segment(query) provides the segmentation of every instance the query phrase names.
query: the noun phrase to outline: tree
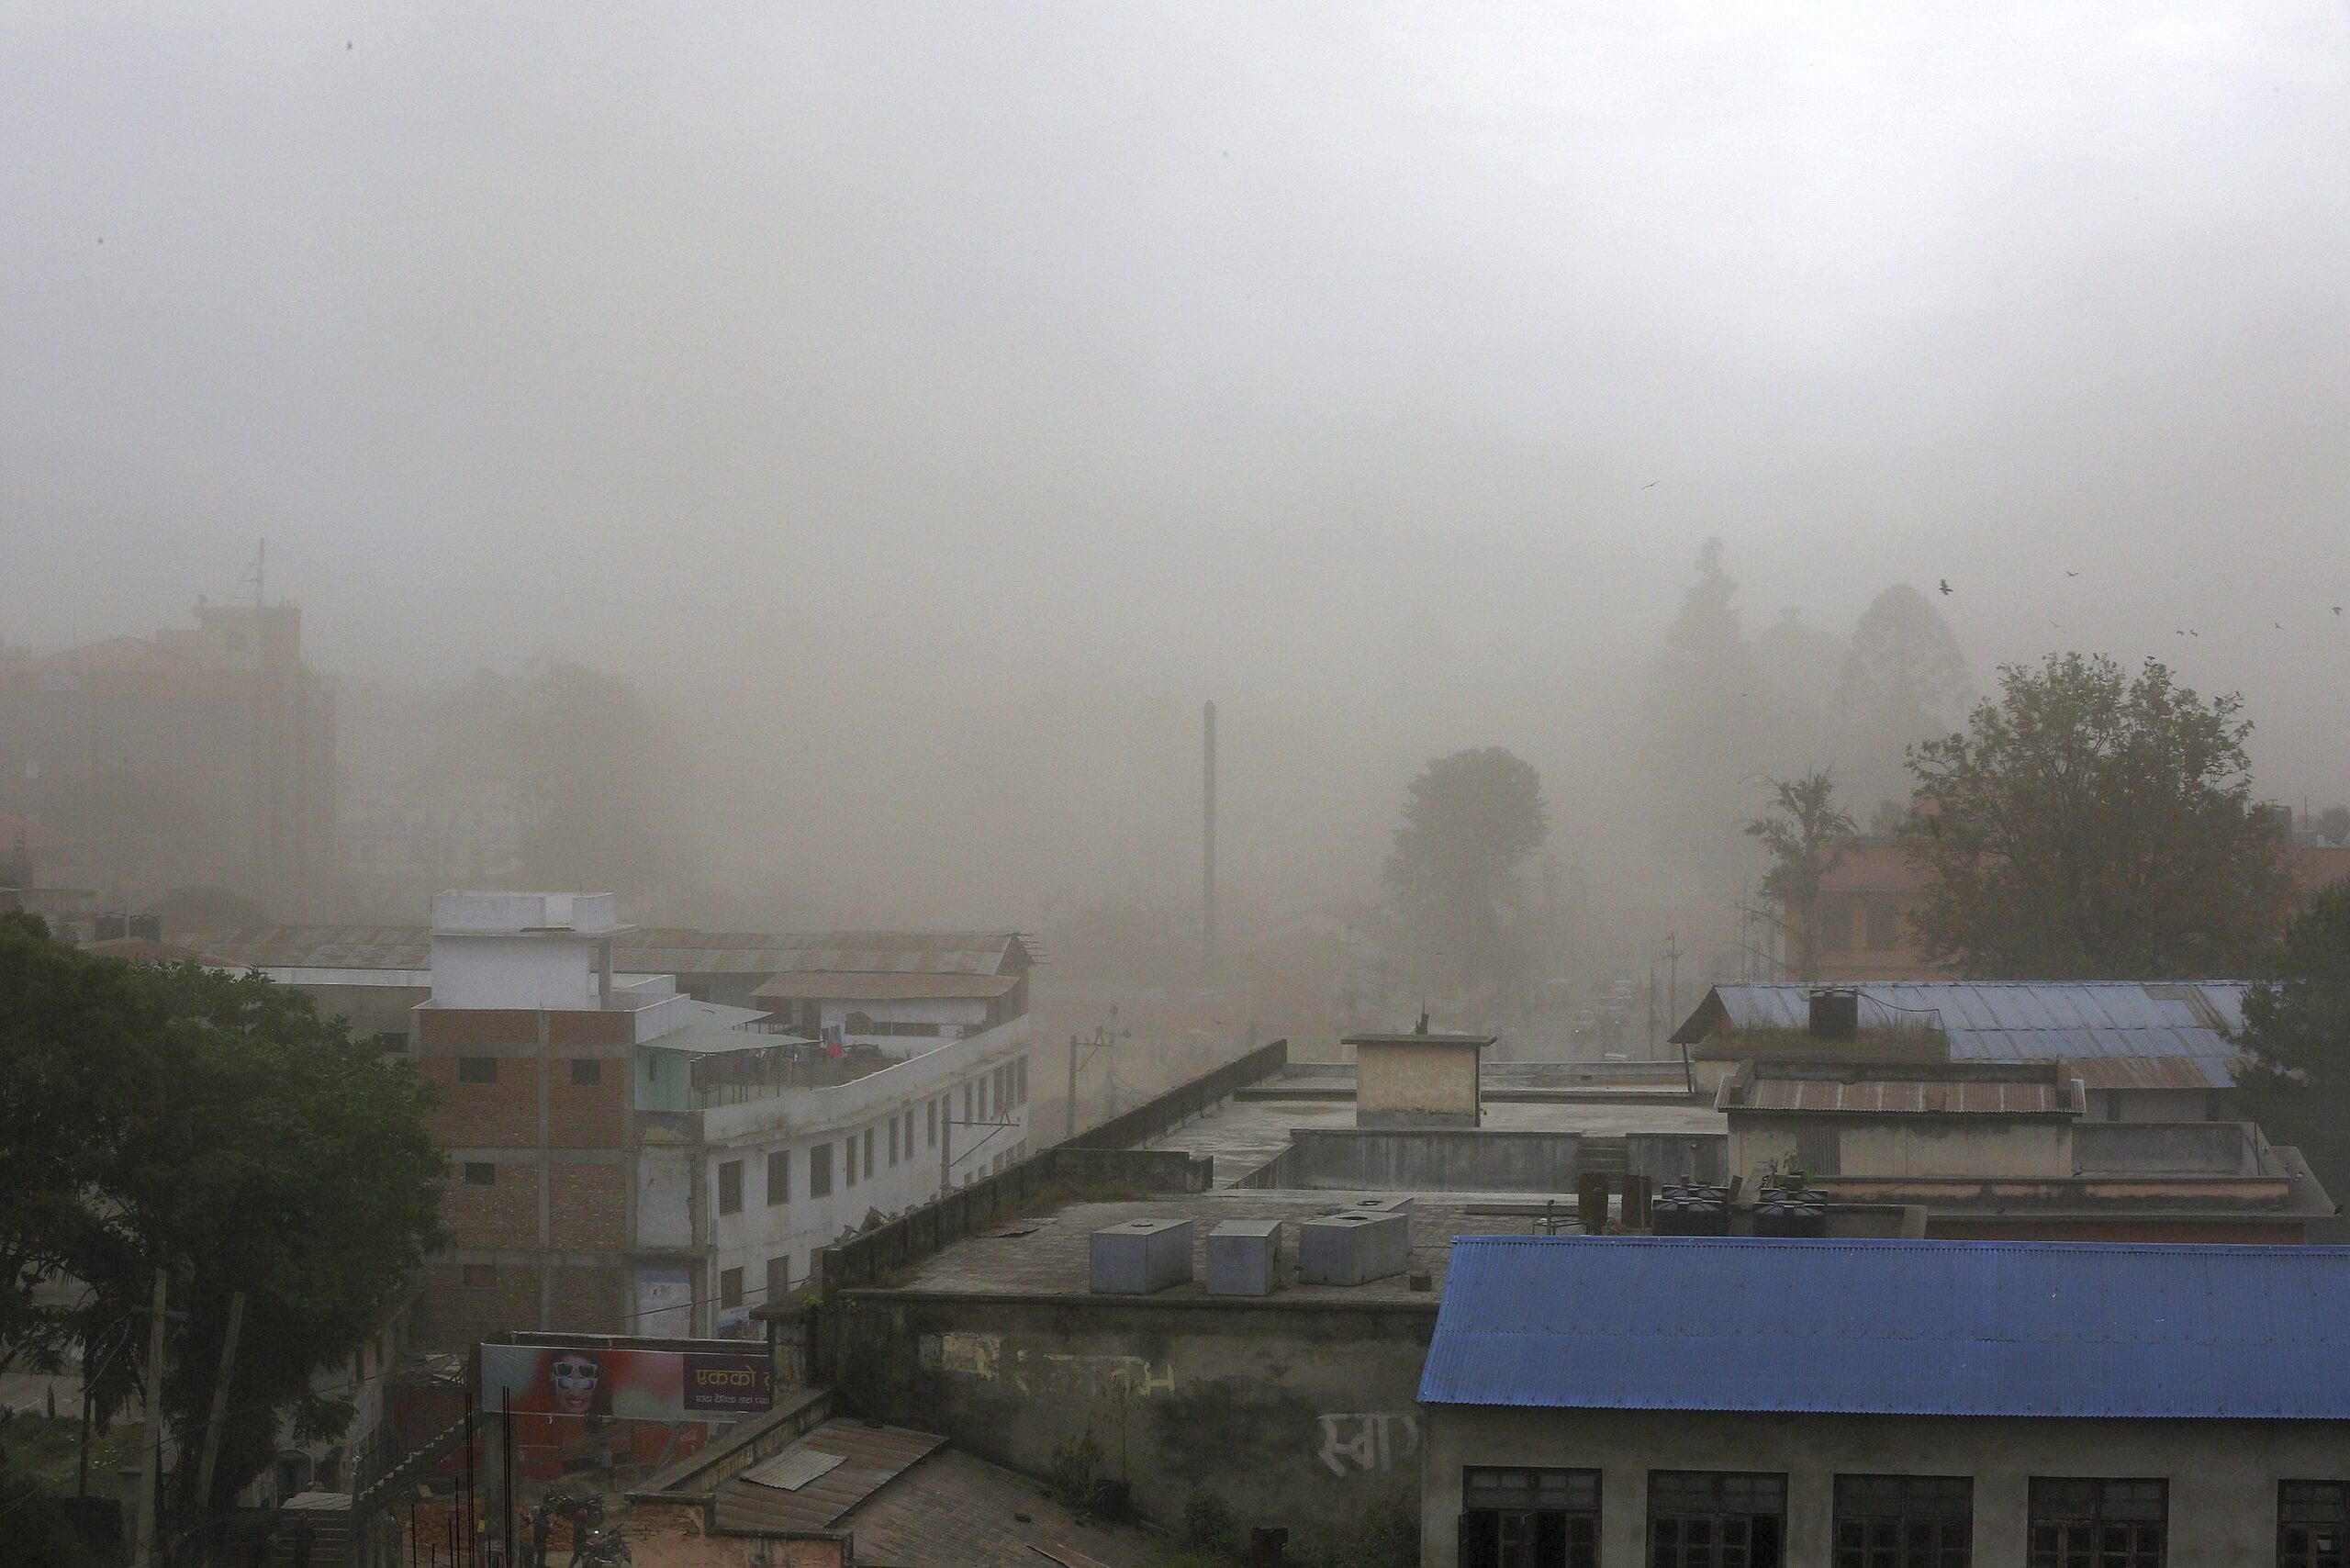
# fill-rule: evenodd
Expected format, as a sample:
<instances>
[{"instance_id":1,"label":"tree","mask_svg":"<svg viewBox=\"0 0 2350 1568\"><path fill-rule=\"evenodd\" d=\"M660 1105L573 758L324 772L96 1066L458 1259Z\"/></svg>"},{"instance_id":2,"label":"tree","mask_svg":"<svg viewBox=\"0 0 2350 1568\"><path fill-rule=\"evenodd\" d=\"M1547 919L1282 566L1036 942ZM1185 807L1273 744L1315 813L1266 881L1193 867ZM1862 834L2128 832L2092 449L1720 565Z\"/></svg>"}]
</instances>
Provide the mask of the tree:
<instances>
[{"instance_id":1,"label":"tree","mask_svg":"<svg viewBox=\"0 0 2350 1568\"><path fill-rule=\"evenodd\" d=\"M1914 921L1926 954L1979 978L2181 979L2252 973L2276 934L2289 890L2279 815L2252 798L2244 743L2252 730L2232 693L2204 702L2152 659L2133 679L2109 658L2069 654L2000 670L2001 699L1975 708L1966 732L1911 748L1909 767L1919 788L1901 841L1931 879Z\"/></svg>"},{"instance_id":2,"label":"tree","mask_svg":"<svg viewBox=\"0 0 2350 1568\"><path fill-rule=\"evenodd\" d=\"M2350 1174L2350 883L2338 883L2319 891L2287 924L2273 980L2248 988L2244 1000L2244 1025L2239 1038L2245 1053L2236 1081L2256 1120L2277 1141L2298 1145L2329 1191L2340 1192Z\"/></svg>"},{"instance_id":3,"label":"tree","mask_svg":"<svg viewBox=\"0 0 2350 1568\"><path fill-rule=\"evenodd\" d=\"M1736 604L1737 585L1724 568L1722 542L1709 538L1699 551L1694 579L1666 635L1651 708L1653 731L1650 756L1657 778L1651 798L1655 827L1667 852L1686 864L1703 866L1721 861L1724 830L1744 816L1742 780L1764 765L1765 729L1762 712L1768 685L1758 683L1753 657Z\"/></svg>"},{"instance_id":4,"label":"tree","mask_svg":"<svg viewBox=\"0 0 2350 1568\"><path fill-rule=\"evenodd\" d=\"M1788 942L1795 978L1817 979L1818 943L1818 906L1822 882L1840 858L1839 843L1855 831L1852 814L1834 804L1832 778L1827 770L1816 770L1795 780L1771 780L1774 794L1763 815L1747 823L1744 832L1760 841L1773 861L1760 886L1762 894L1775 908L1776 919Z\"/></svg>"},{"instance_id":5,"label":"tree","mask_svg":"<svg viewBox=\"0 0 2350 1568\"><path fill-rule=\"evenodd\" d=\"M319 1019L308 996L252 974L230 977L193 965L133 965L66 948L29 916L0 917L0 1257L8 1271L0 1361L53 1364L77 1346L90 1361L92 1401L102 1422L143 1394L141 1356L108 1350L140 1344L154 1271L170 1274L173 1309L162 1402L165 1420L190 1452L200 1443L219 1365L232 1292L248 1300L212 1495L196 1513L220 1506L270 1462L282 1424L308 1438L341 1431L352 1402L312 1388L315 1375L338 1370L381 1327L438 1239L440 1157L423 1129L428 1093L407 1064L352 1040L341 1023ZM62 1275L84 1287L70 1303L36 1302L32 1285ZM178 1475L183 1510L194 1505L191 1468Z\"/></svg>"},{"instance_id":6,"label":"tree","mask_svg":"<svg viewBox=\"0 0 2350 1568\"><path fill-rule=\"evenodd\" d=\"M1959 716L1969 687L1964 653L1945 621L1926 597L1906 583L1889 586L1872 601L1859 620L1840 672L1834 704L1848 726L1848 754L1865 795L1896 790L1901 778L1900 759L1908 746L1947 732Z\"/></svg>"},{"instance_id":7,"label":"tree","mask_svg":"<svg viewBox=\"0 0 2350 1568\"><path fill-rule=\"evenodd\" d=\"M1416 968L1425 980L1445 987L1483 980L1499 995L1510 991L1519 973L1521 935L1516 927L1509 874L1545 839L1549 819L1538 771L1505 748L1488 747L1436 758L1410 786L1386 869Z\"/></svg>"}]
</instances>

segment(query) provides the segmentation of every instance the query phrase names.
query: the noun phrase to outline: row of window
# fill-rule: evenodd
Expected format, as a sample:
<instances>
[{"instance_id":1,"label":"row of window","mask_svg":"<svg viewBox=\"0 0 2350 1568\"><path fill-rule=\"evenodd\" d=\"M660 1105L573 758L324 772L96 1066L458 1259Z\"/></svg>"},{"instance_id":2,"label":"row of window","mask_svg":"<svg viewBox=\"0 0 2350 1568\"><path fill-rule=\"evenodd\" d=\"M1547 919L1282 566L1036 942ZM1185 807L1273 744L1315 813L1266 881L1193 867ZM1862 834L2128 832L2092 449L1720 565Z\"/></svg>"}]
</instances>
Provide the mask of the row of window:
<instances>
[{"instance_id":1,"label":"row of window","mask_svg":"<svg viewBox=\"0 0 2350 1568\"><path fill-rule=\"evenodd\" d=\"M877 1126L868 1126L840 1140L838 1168L845 1191L876 1176L878 1150L890 1170L917 1157L917 1110L909 1106ZM1027 1063L1024 1056L962 1085L963 1125L988 1121L1028 1102ZM766 1157L765 1204L773 1208L793 1200L793 1153L789 1149L770 1151ZM811 1146L805 1151L807 1197L826 1198L834 1192L834 1145L829 1142ZM953 1092L924 1101L920 1108L921 1151L936 1151L943 1129L953 1132ZM744 1159L722 1161L717 1168L717 1208L721 1215L741 1214L744 1204Z\"/></svg>"},{"instance_id":2,"label":"row of window","mask_svg":"<svg viewBox=\"0 0 2350 1568\"><path fill-rule=\"evenodd\" d=\"M1471 1467L1464 1471L1460 1535L1460 1568L1597 1568L1601 1478L1596 1470ZM1651 1472L1647 1488L1649 1568L1781 1568L1787 1482L1784 1474L1707 1472ZM1833 1568L1969 1568L1972 1559L1973 1483L1967 1477L1855 1474L1834 1478ZM2166 1554L2167 1484L2160 1479L2037 1477L2030 1480L2027 1568L2163 1568ZM2288 1480L2277 1484L2277 1568L2345 1568L2350 1530L2350 1482Z\"/></svg>"}]
</instances>

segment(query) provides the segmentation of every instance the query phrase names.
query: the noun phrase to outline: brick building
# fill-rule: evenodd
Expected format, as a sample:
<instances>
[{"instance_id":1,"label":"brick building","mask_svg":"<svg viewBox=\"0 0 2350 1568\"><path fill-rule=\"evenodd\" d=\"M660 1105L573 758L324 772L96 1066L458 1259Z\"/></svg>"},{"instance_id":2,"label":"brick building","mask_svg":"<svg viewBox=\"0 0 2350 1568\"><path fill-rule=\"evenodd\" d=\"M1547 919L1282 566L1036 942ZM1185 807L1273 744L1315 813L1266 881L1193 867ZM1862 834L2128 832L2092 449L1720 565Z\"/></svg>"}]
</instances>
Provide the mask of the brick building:
<instances>
[{"instance_id":1,"label":"brick building","mask_svg":"<svg viewBox=\"0 0 2350 1568\"><path fill-rule=\"evenodd\" d=\"M420 1338L452 1349L509 1328L683 1335L727 1331L747 1323L748 1307L805 1280L818 1249L877 1213L893 1215L1026 1149L1028 1022L1024 1013L856 1076L807 1062L806 1042L767 1032L767 1013L694 998L671 975L615 972L615 952L634 955L610 895L458 892L435 897L427 970L383 969L390 995L430 985L409 1015L419 1072L442 1092L431 1130L450 1160L443 1215L452 1244L430 1267L420 1313ZM349 982L353 970L297 967L294 981ZM407 1039L385 1029L387 1049Z\"/></svg>"}]
</instances>

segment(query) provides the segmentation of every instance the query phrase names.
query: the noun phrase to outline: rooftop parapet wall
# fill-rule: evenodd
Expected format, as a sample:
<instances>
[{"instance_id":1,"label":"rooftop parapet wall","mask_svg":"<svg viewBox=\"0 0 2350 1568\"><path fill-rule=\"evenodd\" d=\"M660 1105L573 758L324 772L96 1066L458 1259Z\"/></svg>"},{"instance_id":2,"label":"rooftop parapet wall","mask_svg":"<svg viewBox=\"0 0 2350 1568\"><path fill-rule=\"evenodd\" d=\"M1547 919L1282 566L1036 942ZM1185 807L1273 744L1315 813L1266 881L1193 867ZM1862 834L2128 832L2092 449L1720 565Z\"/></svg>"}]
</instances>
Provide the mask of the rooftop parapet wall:
<instances>
[{"instance_id":1,"label":"rooftop parapet wall","mask_svg":"<svg viewBox=\"0 0 2350 1568\"><path fill-rule=\"evenodd\" d=\"M1579 1133L1445 1129L1346 1129L1298 1128L1288 1149L1272 1162L1236 1182L1235 1186L1391 1192L1520 1192L1561 1194L1573 1193L1581 1166L1583 1139Z\"/></svg>"}]
</instances>

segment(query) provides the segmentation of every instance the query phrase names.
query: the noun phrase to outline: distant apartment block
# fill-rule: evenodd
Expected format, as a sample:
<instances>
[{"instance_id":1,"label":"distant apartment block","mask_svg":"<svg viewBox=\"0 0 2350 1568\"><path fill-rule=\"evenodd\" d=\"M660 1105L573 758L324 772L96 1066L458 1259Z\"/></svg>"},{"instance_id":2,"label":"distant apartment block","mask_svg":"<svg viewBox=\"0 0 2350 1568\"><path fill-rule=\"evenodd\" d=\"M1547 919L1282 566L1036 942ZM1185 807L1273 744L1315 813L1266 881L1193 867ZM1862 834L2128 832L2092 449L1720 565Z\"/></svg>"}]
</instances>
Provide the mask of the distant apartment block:
<instances>
[{"instance_id":1,"label":"distant apartment block","mask_svg":"<svg viewBox=\"0 0 2350 1568\"><path fill-rule=\"evenodd\" d=\"M194 629L166 629L151 638L120 637L47 655L0 648L0 812L74 847L76 864L49 870L84 883L108 907L134 907L174 888L220 886L256 901L278 918L310 918L323 913L334 882L334 689L303 662L299 609L290 604L198 604Z\"/></svg>"}]
</instances>

